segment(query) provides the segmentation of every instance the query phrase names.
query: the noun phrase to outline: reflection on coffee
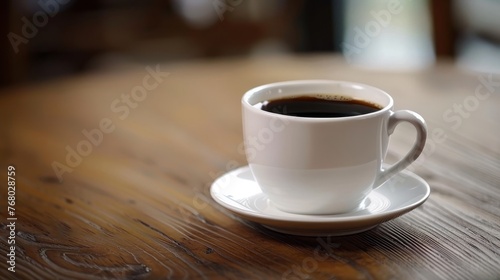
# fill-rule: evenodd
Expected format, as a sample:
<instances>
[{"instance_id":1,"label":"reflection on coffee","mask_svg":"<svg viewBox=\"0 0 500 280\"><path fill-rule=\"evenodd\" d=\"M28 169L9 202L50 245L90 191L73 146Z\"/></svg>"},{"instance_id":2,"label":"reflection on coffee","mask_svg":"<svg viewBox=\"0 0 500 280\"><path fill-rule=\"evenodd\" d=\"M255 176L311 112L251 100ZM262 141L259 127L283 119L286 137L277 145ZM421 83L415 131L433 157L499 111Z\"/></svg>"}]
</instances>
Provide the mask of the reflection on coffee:
<instances>
[{"instance_id":1,"label":"reflection on coffee","mask_svg":"<svg viewBox=\"0 0 500 280\"><path fill-rule=\"evenodd\" d=\"M269 100L257 104L254 106L265 111L291 116L317 118L333 118L355 116L371 113L382 109L382 106L365 101L341 96L317 95L307 95L302 96L290 97L281 99Z\"/></svg>"}]
</instances>

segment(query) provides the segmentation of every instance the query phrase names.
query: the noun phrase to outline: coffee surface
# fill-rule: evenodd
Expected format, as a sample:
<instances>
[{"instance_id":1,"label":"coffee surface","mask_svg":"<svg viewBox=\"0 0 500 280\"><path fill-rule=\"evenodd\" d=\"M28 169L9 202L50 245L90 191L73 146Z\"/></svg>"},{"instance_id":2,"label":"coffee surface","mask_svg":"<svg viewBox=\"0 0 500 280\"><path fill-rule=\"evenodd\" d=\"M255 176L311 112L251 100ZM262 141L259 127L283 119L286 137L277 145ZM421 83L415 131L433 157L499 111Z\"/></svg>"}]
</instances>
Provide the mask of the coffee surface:
<instances>
[{"instance_id":1,"label":"coffee surface","mask_svg":"<svg viewBox=\"0 0 500 280\"><path fill-rule=\"evenodd\" d=\"M333 98L324 98L312 96L297 96L299 97L294 97L279 99L265 101L258 104L256 106L265 111L286 115L300 117L323 118L333 118L355 116L371 113L380 110L381 106L362 100L350 99L345 97Z\"/></svg>"}]
</instances>

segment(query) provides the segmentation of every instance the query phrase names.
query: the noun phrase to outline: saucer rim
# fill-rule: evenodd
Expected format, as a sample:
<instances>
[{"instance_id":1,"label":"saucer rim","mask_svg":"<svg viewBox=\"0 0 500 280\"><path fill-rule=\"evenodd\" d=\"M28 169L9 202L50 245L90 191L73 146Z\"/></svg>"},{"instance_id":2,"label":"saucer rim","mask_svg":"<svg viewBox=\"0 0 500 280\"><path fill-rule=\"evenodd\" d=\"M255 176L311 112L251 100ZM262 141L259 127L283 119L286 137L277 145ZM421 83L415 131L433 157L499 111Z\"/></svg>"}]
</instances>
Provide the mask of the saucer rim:
<instances>
[{"instance_id":1,"label":"saucer rim","mask_svg":"<svg viewBox=\"0 0 500 280\"><path fill-rule=\"evenodd\" d=\"M247 171L251 172L249 166L245 165L227 172L214 180L210 188L210 193L213 199L221 206L237 215L250 220L249 217L262 221L262 220L286 222L293 222L315 224L327 224L331 225L336 223L355 222L369 221L370 220L385 218L389 220L406 213L416 208L425 202L430 195L430 186L424 179L412 172L405 170L395 175L396 176L403 174L417 180L425 189L425 194L418 200L410 204L388 211L383 210L377 213L370 213L359 216L346 216L338 217L339 214L326 214L322 215L314 214L301 214L286 212L275 207L278 210L284 213L294 215L291 217L285 217L273 215L267 215L262 212L251 211L251 210L237 208L221 200L217 195L217 189L221 189L217 185L217 181L226 176L232 176L229 174ZM351 213L355 213L357 211L354 211L341 214L344 215ZM372 191L377 192L379 188L383 187L383 185ZM258 194L266 195L261 192Z\"/></svg>"}]
</instances>

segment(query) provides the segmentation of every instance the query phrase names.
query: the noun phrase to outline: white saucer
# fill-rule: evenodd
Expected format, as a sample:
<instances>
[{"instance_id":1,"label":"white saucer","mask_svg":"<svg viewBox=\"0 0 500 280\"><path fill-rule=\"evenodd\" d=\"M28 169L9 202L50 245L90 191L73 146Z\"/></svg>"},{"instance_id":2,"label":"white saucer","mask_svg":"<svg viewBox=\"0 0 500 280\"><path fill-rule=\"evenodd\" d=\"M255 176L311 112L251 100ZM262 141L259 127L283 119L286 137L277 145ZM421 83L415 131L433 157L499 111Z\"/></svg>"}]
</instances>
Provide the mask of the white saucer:
<instances>
[{"instance_id":1,"label":"white saucer","mask_svg":"<svg viewBox=\"0 0 500 280\"><path fill-rule=\"evenodd\" d=\"M248 165L229 172L218 178L211 186L211 194L215 201L228 210L240 217L263 225L268 228L282 233L306 236L314 236L329 235L338 236L358 233L371 229L379 224L395 218L414 209L425 202L430 193L430 188L426 181L411 172L403 171L389 180L371 193L360 208L352 212L334 215L304 215L285 212L278 209L272 204L254 180Z\"/></svg>"}]
</instances>

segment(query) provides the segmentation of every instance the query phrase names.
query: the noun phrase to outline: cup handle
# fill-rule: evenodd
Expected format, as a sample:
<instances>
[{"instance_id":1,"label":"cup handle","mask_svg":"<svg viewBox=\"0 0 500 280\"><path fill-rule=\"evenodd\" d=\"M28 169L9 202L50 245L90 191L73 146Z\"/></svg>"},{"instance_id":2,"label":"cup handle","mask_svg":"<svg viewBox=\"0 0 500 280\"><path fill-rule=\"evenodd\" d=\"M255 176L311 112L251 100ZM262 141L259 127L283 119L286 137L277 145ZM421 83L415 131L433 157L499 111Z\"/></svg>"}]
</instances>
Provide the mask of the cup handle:
<instances>
[{"instance_id":1,"label":"cup handle","mask_svg":"<svg viewBox=\"0 0 500 280\"><path fill-rule=\"evenodd\" d=\"M387 128L387 132L389 136L393 133L396 126L402 122L407 122L411 124L415 127L417 133L415 142L413 146L407 154L403 158L393 165L381 171L374 183L374 189L379 187L386 181L393 176L404 169L417 159L422 152L423 151L427 136L427 128L424 119L418 114L412 111L406 110L398 110L400 111L393 112L389 118Z\"/></svg>"}]
</instances>

